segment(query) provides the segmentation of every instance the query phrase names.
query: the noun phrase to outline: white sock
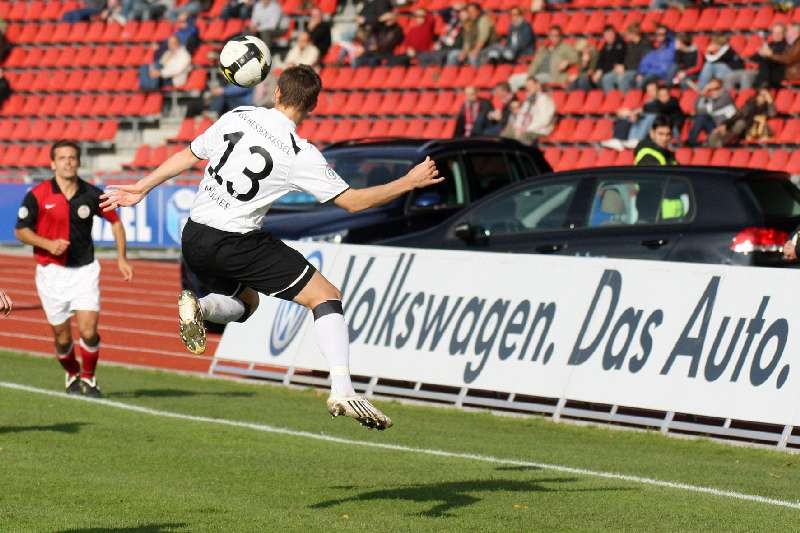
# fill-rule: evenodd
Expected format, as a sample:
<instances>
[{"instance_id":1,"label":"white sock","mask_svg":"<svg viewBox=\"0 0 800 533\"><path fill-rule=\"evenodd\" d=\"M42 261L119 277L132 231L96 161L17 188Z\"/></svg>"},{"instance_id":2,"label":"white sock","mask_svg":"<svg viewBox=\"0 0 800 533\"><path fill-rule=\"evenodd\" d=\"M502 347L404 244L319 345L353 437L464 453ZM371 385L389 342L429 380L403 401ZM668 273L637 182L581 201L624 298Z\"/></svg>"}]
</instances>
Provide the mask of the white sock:
<instances>
[{"instance_id":1,"label":"white sock","mask_svg":"<svg viewBox=\"0 0 800 533\"><path fill-rule=\"evenodd\" d=\"M237 298L218 294L211 293L198 299L203 315L204 319L214 323L225 324L235 321L242 317L246 310L242 301Z\"/></svg>"},{"instance_id":2,"label":"white sock","mask_svg":"<svg viewBox=\"0 0 800 533\"><path fill-rule=\"evenodd\" d=\"M318 345L330 367L331 389L332 395L341 396L350 396L355 394L350 377L349 368L349 332L342 313L330 313L315 319L315 328Z\"/></svg>"}]
</instances>

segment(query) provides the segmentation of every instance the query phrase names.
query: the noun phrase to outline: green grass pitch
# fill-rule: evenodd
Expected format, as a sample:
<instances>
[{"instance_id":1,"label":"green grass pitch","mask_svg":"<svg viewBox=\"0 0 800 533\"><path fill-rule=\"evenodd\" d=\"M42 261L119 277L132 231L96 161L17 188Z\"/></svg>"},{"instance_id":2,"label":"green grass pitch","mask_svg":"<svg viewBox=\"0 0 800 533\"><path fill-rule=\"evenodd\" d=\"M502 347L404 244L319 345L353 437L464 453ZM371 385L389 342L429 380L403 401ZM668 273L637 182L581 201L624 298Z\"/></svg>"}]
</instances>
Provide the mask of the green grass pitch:
<instances>
[{"instance_id":1,"label":"green grass pitch","mask_svg":"<svg viewBox=\"0 0 800 533\"><path fill-rule=\"evenodd\" d=\"M108 401L158 410L159 414L130 411L115 406L0 386L0 531L350 531L798 531L800 509L592 475L394 449L375 448L217 423L163 416L165 412L270 426L354 440L452 452L626 474L795 502L800 500L800 457L788 453L731 446L708 441L665 438L658 434L558 424L532 417L511 417L377 401L397 423L385 433L369 432L348 419L329 419L320 392L101 365L99 380ZM0 352L0 381L60 392L63 378L55 360Z\"/></svg>"}]
</instances>

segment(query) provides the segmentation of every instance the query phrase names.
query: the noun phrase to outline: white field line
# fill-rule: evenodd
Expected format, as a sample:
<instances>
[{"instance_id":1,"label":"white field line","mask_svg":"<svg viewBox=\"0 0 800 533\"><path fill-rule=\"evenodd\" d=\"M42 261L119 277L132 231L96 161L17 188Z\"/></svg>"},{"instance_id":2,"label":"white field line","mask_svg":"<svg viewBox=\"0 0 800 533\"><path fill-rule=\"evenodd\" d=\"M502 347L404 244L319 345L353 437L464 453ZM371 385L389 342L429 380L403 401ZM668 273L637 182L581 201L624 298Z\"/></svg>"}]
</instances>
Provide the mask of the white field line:
<instances>
[{"instance_id":1,"label":"white field line","mask_svg":"<svg viewBox=\"0 0 800 533\"><path fill-rule=\"evenodd\" d=\"M241 428L257 431L339 444L403 452L494 464L535 468L577 475L622 481L714 496L800 510L800 502L783 500L714 488L611 472L606 472L560 465L502 458L493 456L414 447L401 445L355 440L262 424L224 419L190 415L153 409L115 401L100 399L91 399L15 383L0 381L0 387L61 398L68 400L93 402L105 406L153 416Z\"/></svg>"},{"instance_id":2,"label":"white field line","mask_svg":"<svg viewBox=\"0 0 800 533\"><path fill-rule=\"evenodd\" d=\"M165 356L186 358L193 359L204 359L204 358L184 353L153 349L129 345L123 346L102 341L101 348L110 349L116 349L128 352L154 354L158 356ZM53 338L49 336L34 335L18 333L10 333L0 331L0 338L3 337L14 339L23 339L41 341L52 343ZM207 351L210 356L215 348L214 341L207 339ZM0 340L0 349L18 350L18 347L5 347ZM207 358L209 366L211 362L211 358ZM107 328L100 328L102 330Z\"/></svg>"}]
</instances>

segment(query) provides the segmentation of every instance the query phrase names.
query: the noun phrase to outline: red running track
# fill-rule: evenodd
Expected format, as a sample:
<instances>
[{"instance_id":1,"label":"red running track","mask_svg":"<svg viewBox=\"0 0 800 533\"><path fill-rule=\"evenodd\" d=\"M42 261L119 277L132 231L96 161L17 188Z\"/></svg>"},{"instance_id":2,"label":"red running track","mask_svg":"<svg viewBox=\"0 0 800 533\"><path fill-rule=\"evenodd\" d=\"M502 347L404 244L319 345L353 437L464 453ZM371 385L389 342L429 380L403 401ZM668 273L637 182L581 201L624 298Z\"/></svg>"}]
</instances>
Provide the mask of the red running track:
<instances>
[{"instance_id":1,"label":"red running track","mask_svg":"<svg viewBox=\"0 0 800 533\"><path fill-rule=\"evenodd\" d=\"M195 356L186 351L177 334L177 299L180 289L180 275L177 263L140 260L132 261L135 270L133 282L122 281L114 259L101 260L101 305L99 330L101 337L101 366L103 360L166 369L199 372L207 372L219 341L219 335L209 334L207 352L202 356ZM14 310L10 316L0 320L0 348L46 354L53 354L52 330L46 320L37 295L34 281L35 263L32 256L0 255L0 288L6 290L14 302ZM73 328L73 338L78 339L77 331Z\"/></svg>"}]
</instances>

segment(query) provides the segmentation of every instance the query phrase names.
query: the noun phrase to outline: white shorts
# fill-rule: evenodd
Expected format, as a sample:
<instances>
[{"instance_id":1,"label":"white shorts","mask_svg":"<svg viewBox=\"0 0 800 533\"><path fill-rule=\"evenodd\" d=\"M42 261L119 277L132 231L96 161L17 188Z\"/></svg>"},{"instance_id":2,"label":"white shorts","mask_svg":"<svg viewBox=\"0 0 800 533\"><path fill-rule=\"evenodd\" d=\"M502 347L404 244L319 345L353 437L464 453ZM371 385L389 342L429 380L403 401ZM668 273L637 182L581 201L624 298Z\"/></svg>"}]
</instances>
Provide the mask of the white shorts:
<instances>
[{"instance_id":1,"label":"white shorts","mask_svg":"<svg viewBox=\"0 0 800 533\"><path fill-rule=\"evenodd\" d=\"M70 318L76 310L84 311L100 311L99 281L100 263L96 260L90 264L79 267L66 267L54 264L50 264L45 266L37 265L35 279L39 297L48 321L52 325L62 324Z\"/></svg>"}]
</instances>

